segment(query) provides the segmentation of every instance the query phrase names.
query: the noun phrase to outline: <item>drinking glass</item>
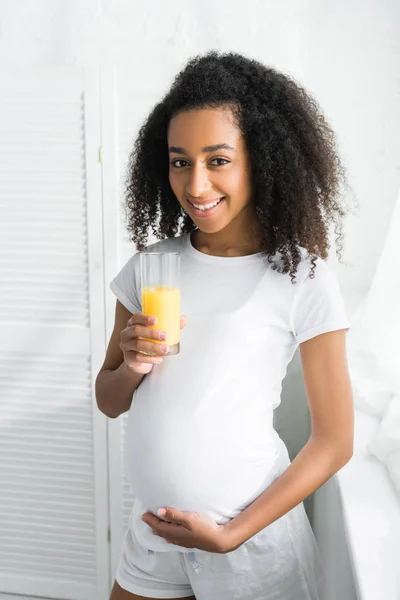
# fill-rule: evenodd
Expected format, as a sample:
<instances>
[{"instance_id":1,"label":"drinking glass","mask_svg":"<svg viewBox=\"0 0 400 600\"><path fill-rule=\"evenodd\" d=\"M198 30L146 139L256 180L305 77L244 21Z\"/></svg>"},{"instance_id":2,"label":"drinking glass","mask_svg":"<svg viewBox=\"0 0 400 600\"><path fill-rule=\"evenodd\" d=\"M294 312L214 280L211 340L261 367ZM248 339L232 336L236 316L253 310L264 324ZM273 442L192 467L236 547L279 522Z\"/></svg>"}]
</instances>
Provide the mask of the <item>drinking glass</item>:
<instances>
[{"instance_id":1,"label":"drinking glass","mask_svg":"<svg viewBox=\"0 0 400 600\"><path fill-rule=\"evenodd\" d=\"M179 354L180 350L180 253L174 252L140 252L140 261L142 313L151 316L157 317L157 323L150 328L164 331L167 335L165 342L146 338L142 338L154 343L165 344L169 345L169 352L163 356ZM156 353L145 353L154 357Z\"/></svg>"}]
</instances>

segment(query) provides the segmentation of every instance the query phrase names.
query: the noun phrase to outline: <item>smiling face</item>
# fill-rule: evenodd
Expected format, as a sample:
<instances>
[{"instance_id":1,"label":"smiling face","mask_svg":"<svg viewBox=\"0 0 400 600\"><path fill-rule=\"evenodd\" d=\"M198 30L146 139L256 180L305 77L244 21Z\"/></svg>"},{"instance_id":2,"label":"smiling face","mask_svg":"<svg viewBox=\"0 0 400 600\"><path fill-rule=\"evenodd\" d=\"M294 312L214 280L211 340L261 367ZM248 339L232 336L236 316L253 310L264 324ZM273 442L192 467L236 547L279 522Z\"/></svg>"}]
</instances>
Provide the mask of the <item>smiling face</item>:
<instances>
[{"instance_id":1,"label":"smiling face","mask_svg":"<svg viewBox=\"0 0 400 600\"><path fill-rule=\"evenodd\" d=\"M232 240L241 241L247 225L254 220L253 206L251 200L251 177L247 151L243 137L234 122L232 112L228 109L215 109L207 108L181 112L171 119L168 131L169 163L169 179L171 187L182 207L190 216L200 231L209 234L225 231L224 242L230 244ZM206 206L218 202L214 208ZM209 210L202 210L193 205L200 206Z\"/></svg>"}]
</instances>

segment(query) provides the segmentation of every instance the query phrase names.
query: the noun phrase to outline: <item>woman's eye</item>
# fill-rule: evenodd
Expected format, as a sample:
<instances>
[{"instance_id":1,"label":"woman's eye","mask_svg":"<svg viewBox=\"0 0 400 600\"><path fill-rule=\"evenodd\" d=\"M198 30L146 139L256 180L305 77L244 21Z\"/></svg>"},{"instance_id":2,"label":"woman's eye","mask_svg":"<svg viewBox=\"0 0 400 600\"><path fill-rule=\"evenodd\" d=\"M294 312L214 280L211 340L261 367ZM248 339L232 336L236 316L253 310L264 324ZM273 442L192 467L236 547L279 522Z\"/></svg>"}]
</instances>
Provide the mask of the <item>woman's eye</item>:
<instances>
[{"instance_id":1,"label":"woman's eye","mask_svg":"<svg viewBox=\"0 0 400 600\"><path fill-rule=\"evenodd\" d=\"M187 163L188 162L182 159L176 159L170 163L171 165L172 166L178 168L182 168L182 165L177 164L179 163ZM222 158L216 158L212 160L210 164L213 163L215 163L215 161L222 161L222 165L221 162L216 166L223 166L224 164L228 164L230 161L227 160Z\"/></svg>"},{"instance_id":2,"label":"woman's eye","mask_svg":"<svg viewBox=\"0 0 400 600\"><path fill-rule=\"evenodd\" d=\"M180 168L182 167L177 164L177 163L184 162L184 163L188 161L185 161L181 159L177 159L177 160L171 162L171 166L177 167Z\"/></svg>"},{"instance_id":3,"label":"woman's eye","mask_svg":"<svg viewBox=\"0 0 400 600\"><path fill-rule=\"evenodd\" d=\"M211 161L211 162L218 161L223 161L223 164L225 164L229 163L229 161L225 159L221 158L216 158ZM220 164L219 166L224 166Z\"/></svg>"}]
</instances>

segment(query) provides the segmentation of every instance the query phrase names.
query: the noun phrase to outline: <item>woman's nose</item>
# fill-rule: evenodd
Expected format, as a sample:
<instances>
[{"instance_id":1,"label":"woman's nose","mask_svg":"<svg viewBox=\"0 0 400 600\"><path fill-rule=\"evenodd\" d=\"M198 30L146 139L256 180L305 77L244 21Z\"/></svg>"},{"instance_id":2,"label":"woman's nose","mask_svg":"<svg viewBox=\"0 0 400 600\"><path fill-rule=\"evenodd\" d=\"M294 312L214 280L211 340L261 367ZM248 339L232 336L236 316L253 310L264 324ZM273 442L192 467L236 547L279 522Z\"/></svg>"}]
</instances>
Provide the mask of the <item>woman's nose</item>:
<instances>
[{"instance_id":1,"label":"woman's nose","mask_svg":"<svg viewBox=\"0 0 400 600\"><path fill-rule=\"evenodd\" d=\"M207 170L201 166L197 166L192 168L189 174L189 179L186 188L188 193L194 198L200 197L203 193L208 191L211 187L211 183L210 183Z\"/></svg>"}]
</instances>

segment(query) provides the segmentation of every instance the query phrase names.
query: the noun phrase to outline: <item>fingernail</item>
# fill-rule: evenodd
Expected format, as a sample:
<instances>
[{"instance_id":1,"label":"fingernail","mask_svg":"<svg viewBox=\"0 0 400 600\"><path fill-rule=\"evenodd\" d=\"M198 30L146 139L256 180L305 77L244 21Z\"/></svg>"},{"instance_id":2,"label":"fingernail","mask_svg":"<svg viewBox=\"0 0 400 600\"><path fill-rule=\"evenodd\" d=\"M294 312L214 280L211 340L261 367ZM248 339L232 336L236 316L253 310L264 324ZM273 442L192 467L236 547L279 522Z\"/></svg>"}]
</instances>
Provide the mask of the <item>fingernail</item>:
<instances>
[{"instance_id":1,"label":"fingernail","mask_svg":"<svg viewBox=\"0 0 400 600\"><path fill-rule=\"evenodd\" d=\"M162 352L167 353L168 351L168 346L164 345L162 345L161 348Z\"/></svg>"},{"instance_id":2,"label":"fingernail","mask_svg":"<svg viewBox=\"0 0 400 600\"><path fill-rule=\"evenodd\" d=\"M157 321L157 318L155 317L151 317L149 318L149 322L151 325L155 325Z\"/></svg>"},{"instance_id":3,"label":"fingernail","mask_svg":"<svg viewBox=\"0 0 400 600\"><path fill-rule=\"evenodd\" d=\"M167 509L161 508L157 511L158 516L163 517L165 516L167 511L165 510Z\"/></svg>"},{"instance_id":4,"label":"fingernail","mask_svg":"<svg viewBox=\"0 0 400 600\"><path fill-rule=\"evenodd\" d=\"M162 332L160 332L158 337L159 337L160 340L164 340L164 342L167 338L167 337L166 333Z\"/></svg>"}]
</instances>

